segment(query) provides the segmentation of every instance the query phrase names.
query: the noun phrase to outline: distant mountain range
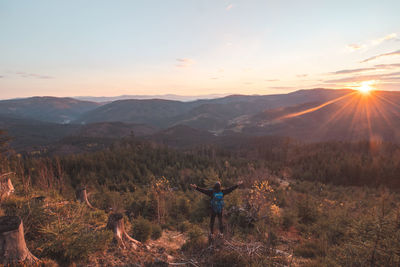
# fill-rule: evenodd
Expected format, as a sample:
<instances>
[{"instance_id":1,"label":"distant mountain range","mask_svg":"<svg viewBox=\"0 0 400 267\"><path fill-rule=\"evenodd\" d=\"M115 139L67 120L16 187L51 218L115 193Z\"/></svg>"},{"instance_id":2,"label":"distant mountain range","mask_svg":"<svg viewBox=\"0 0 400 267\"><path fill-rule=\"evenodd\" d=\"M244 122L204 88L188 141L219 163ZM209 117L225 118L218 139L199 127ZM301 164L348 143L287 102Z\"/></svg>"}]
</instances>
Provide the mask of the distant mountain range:
<instances>
[{"instance_id":1,"label":"distant mountain range","mask_svg":"<svg viewBox=\"0 0 400 267\"><path fill-rule=\"evenodd\" d=\"M45 146L67 140L75 142L80 138L87 140L103 138L114 139L130 135L140 136L158 142L176 146L185 146L214 142L218 140L241 136L286 136L309 142L315 142L333 140L361 140L370 139L400 142L400 92L376 91L366 95L350 90L311 89L276 95L233 95L219 98L198 100L188 102L160 99L137 99L119 100L108 103L102 103L66 98L44 97L0 101L0 129L6 129L14 139L13 145L23 150L24 147Z\"/></svg>"},{"instance_id":2,"label":"distant mountain range","mask_svg":"<svg viewBox=\"0 0 400 267\"><path fill-rule=\"evenodd\" d=\"M211 99L223 97L227 96L229 94L218 94L198 95L194 95L190 96L170 94L166 94L162 95L125 95L109 97L104 96L100 97L86 96L80 96L72 97L79 100L97 102L101 103L117 101L117 100L138 99L138 100L143 99L162 99L166 100L185 101L193 101L201 99Z\"/></svg>"},{"instance_id":3,"label":"distant mountain range","mask_svg":"<svg viewBox=\"0 0 400 267\"><path fill-rule=\"evenodd\" d=\"M76 99L70 98L44 97L31 97L33 98L18 99L4 100L0 101L0 114L6 116L23 118L58 123L69 123L78 118L81 114L94 109L101 105L98 103L86 101L81 101Z\"/></svg>"},{"instance_id":4,"label":"distant mountain range","mask_svg":"<svg viewBox=\"0 0 400 267\"><path fill-rule=\"evenodd\" d=\"M221 98L206 100L201 100L186 102L156 99L142 100L121 100L113 102L87 112L78 118L75 123L89 123L107 121L119 121L129 123L144 123L163 128L178 125L186 125L204 130L223 131L228 124L233 120L243 116L249 116L273 108L290 106L300 104L307 102L322 102L339 97L350 92L347 90L333 90L316 89L312 90L304 90L288 94L259 96L233 95Z\"/></svg>"}]
</instances>

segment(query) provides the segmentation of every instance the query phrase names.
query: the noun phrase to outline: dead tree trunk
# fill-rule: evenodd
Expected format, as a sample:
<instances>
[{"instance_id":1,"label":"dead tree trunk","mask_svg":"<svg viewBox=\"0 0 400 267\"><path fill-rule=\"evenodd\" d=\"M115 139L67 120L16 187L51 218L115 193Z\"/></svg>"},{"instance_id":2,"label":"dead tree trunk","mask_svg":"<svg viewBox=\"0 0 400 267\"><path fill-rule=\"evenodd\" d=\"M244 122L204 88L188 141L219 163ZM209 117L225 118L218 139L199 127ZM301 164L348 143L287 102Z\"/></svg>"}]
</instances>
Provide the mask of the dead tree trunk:
<instances>
[{"instance_id":1,"label":"dead tree trunk","mask_svg":"<svg viewBox=\"0 0 400 267\"><path fill-rule=\"evenodd\" d=\"M78 189L76 193L76 196L79 202L84 203L89 207L89 208L94 209L94 208L90 203L88 199L86 188L87 187L83 187L79 189Z\"/></svg>"},{"instance_id":2,"label":"dead tree trunk","mask_svg":"<svg viewBox=\"0 0 400 267\"><path fill-rule=\"evenodd\" d=\"M10 196L15 190L12 183L10 177L9 179L9 175L14 174L11 172L9 173L7 173L0 175L0 199Z\"/></svg>"},{"instance_id":3,"label":"dead tree trunk","mask_svg":"<svg viewBox=\"0 0 400 267\"><path fill-rule=\"evenodd\" d=\"M0 219L0 263L6 265L11 264L24 263L29 265L39 260L34 256L31 253L27 248L24 236L23 224L21 219L16 216L2 216Z\"/></svg>"},{"instance_id":4,"label":"dead tree trunk","mask_svg":"<svg viewBox=\"0 0 400 267\"><path fill-rule=\"evenodd\" d=\"M114 238L117 242L119 244L125 249L126 245L125 241L129 241L127 242L135 249L137 249L138 245L141 245L141 242L138 241L129 236L126 232L124 225L123 215L120 213L114 213L109 216L107 226L108 229L112 230L114 234Z\"/></svg>"}]
</instances>

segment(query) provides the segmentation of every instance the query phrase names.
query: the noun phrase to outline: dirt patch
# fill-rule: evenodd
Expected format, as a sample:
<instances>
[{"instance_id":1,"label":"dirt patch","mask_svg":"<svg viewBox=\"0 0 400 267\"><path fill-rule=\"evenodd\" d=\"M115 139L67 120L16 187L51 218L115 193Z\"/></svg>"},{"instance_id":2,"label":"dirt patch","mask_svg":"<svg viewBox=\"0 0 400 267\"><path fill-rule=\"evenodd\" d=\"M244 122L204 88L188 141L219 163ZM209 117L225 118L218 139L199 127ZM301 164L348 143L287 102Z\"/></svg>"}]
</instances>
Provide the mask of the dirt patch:
<instances>
[{"instance_id":1,"label":"dirt patch","mask_svg":"<svg viewBox=\"0 0 400 267\"><path fill-rule=\"evenodd\" d=\"M183 233L178 232L174 231L165 230L162 235L158 240L152 240L149 242L149 246L154 247L161 247L168 251L174 251L179 250L186 241L187 240L187 236Z\"/></svg>"}]
</instances>

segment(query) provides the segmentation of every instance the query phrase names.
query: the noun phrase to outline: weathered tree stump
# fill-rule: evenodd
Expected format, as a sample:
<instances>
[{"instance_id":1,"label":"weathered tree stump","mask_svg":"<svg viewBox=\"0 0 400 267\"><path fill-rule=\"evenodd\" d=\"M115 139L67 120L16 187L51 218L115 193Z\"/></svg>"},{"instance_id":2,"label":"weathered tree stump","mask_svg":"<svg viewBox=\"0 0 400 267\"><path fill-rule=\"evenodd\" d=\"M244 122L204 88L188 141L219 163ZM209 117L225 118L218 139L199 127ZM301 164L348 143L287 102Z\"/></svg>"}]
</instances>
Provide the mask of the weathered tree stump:
<instances>
[{"instance_id":1,"label":"weathered tree stump","mask_svg":"<svg viewBox=\"0 0 400 267\"><path fill-rule=\"evenodd\" d=\"M88 199L86 188L87 187L83 187L79 189L78 189L76 193L76 196L79 202L84 203L89 207L89 208L94 209L94 208L90 203Z\"/></svg>"},{"instance_id":2,"label":"weathered tree stump","mask_svg":"<svg viewBox=\"0 0 400 267\"><path fill-rule=\"evenodd\" d=\"M0 263L5 265L12 264L23 263L28 264L32 264L39 261L36 257L31 254L26 245L24 234L23 225L22 221L19 217L15 216L2 216L0 219Z\"/></svg>"},{"instance_id":3,"label":"weathered tree stump","mask_svg":"<svg viewBox=\"0 0 400 267\"><path fill-rule=\"evenodd\" d=\"M138 245L141 245L141 242L138 241L129 236L126 232L124 225L123 215L120 213L114 213L110 215L108 219L107 228L113 231L115 241L125 249L126 247L126 241L135 249L137 249Z\"/></svg>"},{"instance_id":4,"label":"weathered tree stump","mask_svg":"<svg viewBox=\"0 0 400 267\"><path fill-rule=\"evenodd\" d=\"M14 173L11 172L9 173L1 174L0 177L0 199L2 199L11 195L15 190L9 176Z\"/></svg>"}]
</instances>

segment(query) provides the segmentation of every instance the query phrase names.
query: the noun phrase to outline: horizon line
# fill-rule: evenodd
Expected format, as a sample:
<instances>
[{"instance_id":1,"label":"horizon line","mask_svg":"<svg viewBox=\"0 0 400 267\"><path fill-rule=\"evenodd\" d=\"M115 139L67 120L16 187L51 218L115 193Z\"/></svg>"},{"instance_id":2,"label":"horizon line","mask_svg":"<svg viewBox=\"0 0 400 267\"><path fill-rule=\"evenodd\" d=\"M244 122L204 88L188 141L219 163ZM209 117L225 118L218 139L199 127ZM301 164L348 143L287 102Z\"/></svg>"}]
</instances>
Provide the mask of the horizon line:
<instances>
[{"instance_id":1,"label":"horizon line","mask_svg":"<svg viewBox=\"0 0 400 267\"><path fill-rule=\"evenodd\" d=\"M91 101L84 98L91 98L98 99L103 98L107 99L118 98L123 98L125 99L114 99L117 100L123 100L134 99L138 100L157 99L164 99L162 97L166 97L189 98L186 101L191 101L205 99L214 99L226 97L231 96L258 96L277 95L288 94L300 91L307 90L356 90L349 88L332 88L317 87L313 88L297 89L289 92L283 93L259 94L255 93L255 94L226 93L215 93L200 95L185 95L169 93L161 94L128 94L108 96L101 95L101 96L88 95L84 96L66 96L44 95L37 95L25 96L9 98L0 98L0 101L13 100L26 99L38 97L69 98L84 101ZM186 100L175 99L178 101L184 101ZM136 98L125 98L126 97L138 97ZM396 91L394 90L383 90L386 91ZM382 90L373 90L376 91L384 91ZM93 103L98 101L92 100ZM168 100L175 100L173 99L165 99Z\"/></svg>"}]
</instances>

